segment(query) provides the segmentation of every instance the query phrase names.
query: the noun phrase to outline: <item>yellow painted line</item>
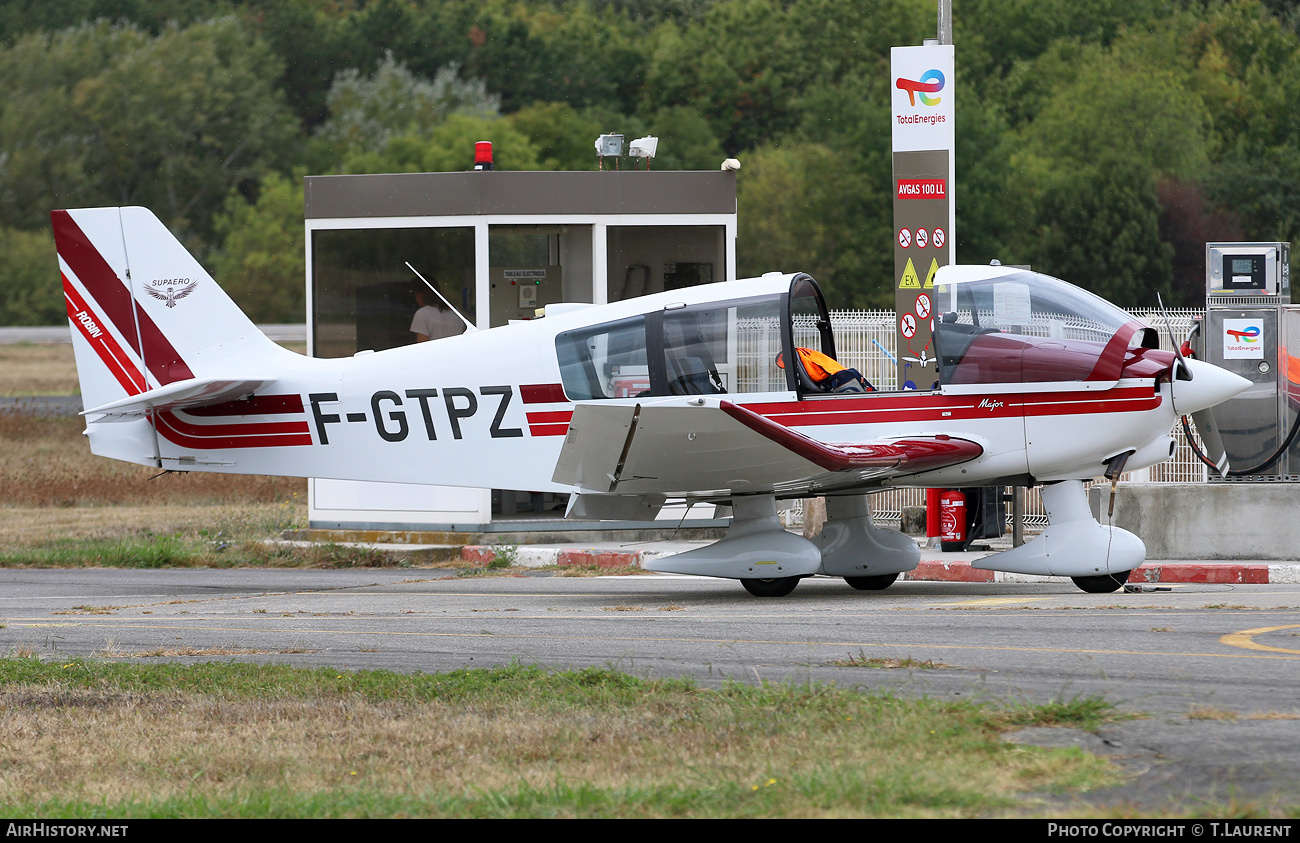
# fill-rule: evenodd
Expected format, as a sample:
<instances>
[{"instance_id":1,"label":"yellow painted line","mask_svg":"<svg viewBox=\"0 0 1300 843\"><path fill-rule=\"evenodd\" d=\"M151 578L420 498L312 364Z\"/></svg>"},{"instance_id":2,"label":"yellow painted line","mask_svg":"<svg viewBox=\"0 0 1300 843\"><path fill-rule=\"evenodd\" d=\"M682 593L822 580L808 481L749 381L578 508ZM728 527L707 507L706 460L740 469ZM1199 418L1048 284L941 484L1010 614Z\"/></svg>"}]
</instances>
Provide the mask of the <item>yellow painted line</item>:
<instances>
[{"instance_id":1,"label":"yellow painted line","mask_svg":"<svg viewBox=\"0 0 1300 843\"><path fill-rule=\"evenodd\" d=\"M1300 650L1274 647L1261 644L1252 640L1255 636L1267 633L1290 629L1299 629L1300 625L1285 625L1271 627L1259 628L1226 634L1220 638L1220 642L1226 645L1248 649L1280 653L1300 655Z\"/></svg>"}]
</instances>

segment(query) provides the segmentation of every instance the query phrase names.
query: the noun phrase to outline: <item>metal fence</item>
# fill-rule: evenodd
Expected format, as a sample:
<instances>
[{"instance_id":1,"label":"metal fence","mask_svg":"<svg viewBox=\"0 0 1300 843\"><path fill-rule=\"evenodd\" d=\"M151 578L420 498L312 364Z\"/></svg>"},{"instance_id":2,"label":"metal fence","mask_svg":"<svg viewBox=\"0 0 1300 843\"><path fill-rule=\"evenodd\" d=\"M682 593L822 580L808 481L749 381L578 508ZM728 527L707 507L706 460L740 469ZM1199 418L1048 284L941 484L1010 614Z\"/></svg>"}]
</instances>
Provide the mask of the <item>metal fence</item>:
<instances>
[{"instance_id":1,"label":"metal fence","mask_svg":"<svg viewBox=\"0 0 1300 843\"><path fill-rule=\"evenodd\" d=\"M897 385L895 312L872 309L868 311L831 311L831 321L836 343L837 359L845 366L857 369L880 390L893 390ZM1173 458L1148 469L1124 475L1121 480L1128 482L1203 482L1207 479L1206 468L1194 455L1184 436L1180 424L1170 433L1178 443ZM1183 309L1165 311L1147 309L1129 311L1139 320L1158 329L1162 349L1173 350L1171 335L1181 342L1205 310ZM924 489L898 488L871 496L873 516L882 525L898 526L903 508L909 506L924 506ZM1034 487L1025 494L1025 525L1028 530L1040 530L1048 524L1038 490ZM787 523L797 524L802 522L802 501L797 501L787 515ZM1197 436L1197 446L1204 448Z\"/></svg>"}]
</instances>

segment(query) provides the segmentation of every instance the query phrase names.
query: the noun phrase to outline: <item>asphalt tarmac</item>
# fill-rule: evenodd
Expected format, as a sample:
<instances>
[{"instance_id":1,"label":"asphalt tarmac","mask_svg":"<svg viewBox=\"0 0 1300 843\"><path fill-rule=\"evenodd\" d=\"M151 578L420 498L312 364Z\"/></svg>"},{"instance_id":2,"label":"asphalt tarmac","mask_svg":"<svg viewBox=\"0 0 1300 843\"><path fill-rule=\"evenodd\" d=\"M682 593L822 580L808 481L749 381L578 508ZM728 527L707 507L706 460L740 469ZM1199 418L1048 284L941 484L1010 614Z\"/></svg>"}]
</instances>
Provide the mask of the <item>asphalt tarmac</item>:
<instances>
[{"instance_id":1,"label":"asphalt tarmac","mask_svg":"<svg viewBox=\"0 0 1300 843\"><path fill-rule=\"evenodd\" d=\"M884 592L856 592L837 579L808 579L786 598L757 600L733 582L667 575L600 577L523 576L457 577L438 570L78 570L0 570L0 648L56 658L63 655L108 659L257 662L411 672L524 663L559 669L607 666L645 677L689 676L710 687L725 681L827 683L873 691L1009 705L1101 696L1140 718L1108 726L1097 735L1069 729L1026 729L1014 739L1044 745L1073 745L1112 757L1135 777L1127 787L1087 797L1108 805L1124 803L1145 811L1168 805L1243 803L1300 806L1300 585L1175 584L1160 592L1088 595L1067 583L898 582Z\"/></svg>"}]
</instances>

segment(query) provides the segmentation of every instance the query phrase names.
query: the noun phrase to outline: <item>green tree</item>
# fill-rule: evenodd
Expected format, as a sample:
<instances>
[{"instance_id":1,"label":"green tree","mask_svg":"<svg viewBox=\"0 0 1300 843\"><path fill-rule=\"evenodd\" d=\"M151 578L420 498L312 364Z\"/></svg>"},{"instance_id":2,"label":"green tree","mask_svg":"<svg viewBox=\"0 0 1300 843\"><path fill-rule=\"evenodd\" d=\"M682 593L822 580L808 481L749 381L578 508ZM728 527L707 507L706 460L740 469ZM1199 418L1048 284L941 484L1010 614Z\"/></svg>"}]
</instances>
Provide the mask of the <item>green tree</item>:
<instances>
[{"instance_id":1,"label":"green tree","mask_svg":"<svg viewBox=\"0 0 1300 843\"><path fill-rule=\"evenodd\" d=\"M1033 241L1024 247L1024 253L1035 269L1085 287L1119 305L1129 307L1154 306L1158 291L1167 303L1171 303L1173 247L1161 240L1159 226L1161 210L1152 172L1141 163L1130 158L1110 158L1085 167L1062 170L1047 187L1039 201Z\"/></svg>"},{"instance_id":2,"label":"green tree","mask_svg":"<svg viewBox=\"0 0 1300 843\"><path fill-rule=\"evenodd\" d=\"M380 151L354 154L342 163L341 172L348 173L451 172L472 169L475 143L484 140L493 142L495 168L505 170L536 170L541 168L538 150L526 136L514 128L507 119L478 117L464 114L453 114L423 135L403 135L391 137Z\"/></svg>"},{"instance_id":3,"label":"green tree","mask_svg":"<svg viewBox=\"0 0 1300 843\"><path fill-rule=\"evenodd\" d=\"M458 65L452 64L439 69L431 80L414 74L390 54L385 56L373 74L365 77L354 67L336 75L327 100L330 116L316 132L316 137L337 160L359 152L381 150L394 135L418 135L426 132L453 113L484 117L494 117L499 111L499 98L489 94L481 81L461 79Z\"/></svg>"},{"instance_id":4,"label":"green tree","mask_svg":"<svg viewBox=\"0 0 1300 843\"><path fill-rule=\"evenodd\" d=\"M168 28L155 38L135 27L98 24L66 30L51 36L31 34L0 54L0 76L9 82L0 111L0 148L6 151L0 175L0 222L19 227L45 226L49 208L95 205L141 204L151 208L179 235L201 248L210 240L212 218L232 187L251 183L284 162L297 126L272 84L280 71L267 47L246 35L232 17L180 29Z\"/></svg>"},{"instance_id":5,"label":"green tree","mask_svg":"<svg viewBox=\"0 0 1300 843\"><path fill-rule=\"evenodd\" d=\"M250 204L239 192L232 192L214 226L223 243L210 262L211 272L220 285L253 321L264 323L306 322L305 299L305 262L303 173L298 170L291 179L278 173L270 173L259 183L256 200Z\"/></svg>"},{"instance_id":6,"label":"green tree","mask_svg":"<svg viewBox=\"0 0 1300 843\"><path fill-rule=\"evenodd\" d=\"M804 271L814 276L824 288L831 307L867 307L892 306L891 269L870 273L873 253L880 256L878 263L893 256L884 248L874 250L842 222L843 195L861 189L861 176L845 169L841 156L824 144L796 143L755 149L745 156L738 177L739 229L737 247L740 276L753 276L769 271ZM871 230L880 241L889 242L889 229L879 230Z\"/></svg>"},{"instance_id":7,"label":"green tree","mask_svg":"<svg viewBox=\"0 0 1300 843\"><path fill-rule=\"evenodd\" d=\"M656 170L716 169L726 157L706 118L693 109L685 106L666 107L647 118L623 115L597 106L579 110L565 103L536 103L523 108L508 117L512 125L527 136L539 148L543 170L589 170L597 167L594 143L599 135L610 132L623 133L627 141L649 135L659 138L658 152L649 166Z\"/></svg>"},{"instance_id":8,"label":"green tree","mask_svg":"<svg viewBox=\"0 0 1300 843\"><path fill-rule=\"evenodd\" d=\"M57 324L66 320L67 312L61 285L52 233L48 228L38 231L25 231L0 227L0 309L0 325L12 326Z\"/></svg>"}]
</instances>

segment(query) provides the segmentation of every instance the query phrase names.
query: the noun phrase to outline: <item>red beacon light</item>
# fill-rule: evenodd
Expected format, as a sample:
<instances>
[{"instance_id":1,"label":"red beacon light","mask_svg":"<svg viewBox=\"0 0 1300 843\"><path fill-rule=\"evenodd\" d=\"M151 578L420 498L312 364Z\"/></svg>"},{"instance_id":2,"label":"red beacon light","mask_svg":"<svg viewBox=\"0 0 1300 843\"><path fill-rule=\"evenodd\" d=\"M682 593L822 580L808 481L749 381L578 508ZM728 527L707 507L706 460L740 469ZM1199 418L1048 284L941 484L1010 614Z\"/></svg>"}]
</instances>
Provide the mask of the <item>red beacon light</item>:
<instances>
[{"instance_id":1,"label":"red beacon light","mask_svg":"<svg viewBox=\"0 0 1300 843\"><path fill-rule=\"evenodd\" d=\"M492 143L488 141L480 141L475 143L475 156L474 171L494 170L493 161Z\"/></svg>"}]
</instances>

